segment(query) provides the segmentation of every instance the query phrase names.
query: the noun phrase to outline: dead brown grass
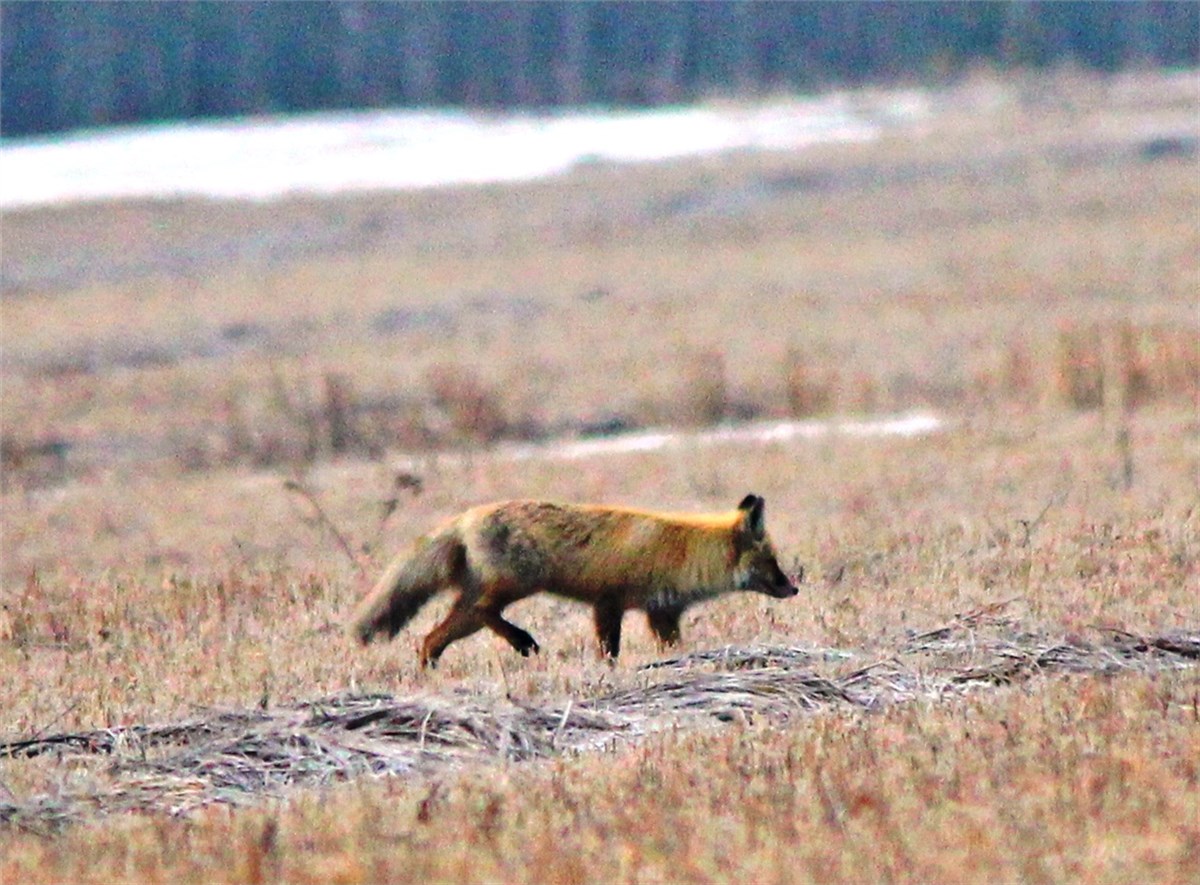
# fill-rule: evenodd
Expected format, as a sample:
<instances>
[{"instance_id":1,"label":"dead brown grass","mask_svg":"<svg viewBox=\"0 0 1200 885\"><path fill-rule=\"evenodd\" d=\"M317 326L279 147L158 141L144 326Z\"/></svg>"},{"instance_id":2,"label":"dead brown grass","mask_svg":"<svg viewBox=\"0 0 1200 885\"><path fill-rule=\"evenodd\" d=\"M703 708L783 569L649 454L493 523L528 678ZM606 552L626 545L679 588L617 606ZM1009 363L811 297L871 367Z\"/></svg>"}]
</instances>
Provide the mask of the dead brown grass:
<instances>
[{"instance_id":1,"label":"dead brown grass","mask_svg":"<svg viewBox=\"0 0 1200 885\"><path fill-rule=\"evenodd\" d=\"M1057 388L1062 401L1078 409L1101 408L1109 401L1116 409L1131 411L1159 398L1172 398L1187 403L1200 403L1200 329L1158 324L1140 327L1126 319L1107 324L1067 325L1060 332L1060 349Z\"/></svg>"},{"instance_id":2,"label":"dead brown grass","mask_svg":"<svg viewBox=\"0 0 1200 885\"><path fill-rule=\"evenodd\" d=\"M1200 661L1200 632L1179 632L1147 637L1111 629L1096 642L1035 636L1010 619L996 617L1005 605L997 603L886 647L855 651L790 647L727 647L644 664L655 677L643 684L594 696L540 704L431 696L343 695L276 708L214 713L179 723L44 735L0 743L0 758L71 757L77 777L89 767L100 788L22 804L0 803L0 824L41 833L100 814L149 813L189 814L212 804L261 804L266 797L286 797L292 788L322 786L371 775L435 775L468 761L521 760L627 744L663 730L771 720L783 724L802 714L838 709L877 711L894 704L927 701L958 703L978 685L1008 685L1062 672L1094 674L1155 673L1191 667ZM88 764L89 756L103 759L103 774Z\"/></svg>"},{"instance_id":3,"label":"dead brown grass","mask_svg":"<svg viewBox=\"0 0 1200 885\"><path fill-rule=\"evenodd\" d=\"M1143 156L1137 139L1195 110L1196 90L1067 83L1070 103L1025 94L980 114L977 95L952 94L928 136L786 156L717 158L642 170L592 168L533 185L256 206L180 204L81 207L5 217L5 294L0 573L0 741L87 735L61 752L0 760L0 802L35 829L0 831L0 881L602 881L935 881L1039 879L1195 881L1200 860L1196 670L1131 665L1168 654L1146 642L1200 626L1200 425L1195 398L1200 185L1187 158ZM388 554L445 516L482 500L525 496L723 510L749 491L765 495L775 544L808 568L804 596L785 603L740 596L699 607L684 623L683 669L667 668L636 618L618 667L596 660L587 610L543 597L513 607L544 653L525 661L485 634L455 645L436 673L419 673L413 645L447 604L440 599L391 645L351 650L340 622ZM936 407L952 421L945 432L906 440L828 437L562 459L508 457L492 440L636 426L916 406ZM410 743L463 740L451 763L376 782L369 775L343 784L356 735L378 750L389 727ZM503 742L494 711L525 711L539 727L532 761L479 763L478 752ZM590 722L623 722L633 704L667 730L576 752ZM216 238L278 243L234 261L203 263ZM73 823L113 809L118 793L152 814L114 814L49 835L56 814ZM967 629L952 618L1007 600L1006 621ZM899 688L907 700L871 710L838 698ZM723 669L710 653L733 645L745 669ZM160 265L161 254L193 256L186 274ZM322 232L343 237L337 249L308 250ZM253 770L250 790L219 776Z\"/></svg>"},{"instance_id":4,"label":"dead brown grass","mask_svg":"<svg viewBox=\"0 0 1200 885\"><path fill-rule=\"evenodd\" d=\"M414 881L520 879L555 882L602 881L947 881L1034 878L1118 881L1144 877L1167 883L1193 881L1197 870L1197 727L1195 678L1170 674L1102 680L1082 677L1037 684L1036 691L1007 689L969 693L954 704L920 703L888 707L875 714L821 715L794 729L763 723L713 731L672 731L596 755L451 772L432 778L364 782L256 810L213 809L181 821L165 817L120 817L54 838L10 835L0 873L6 881L43 881L48 877L87 881L140 881L169 875L177 881Z\"/></svg>"},{"instance_id":5,"label":"dead brown grass","mask_svg":"<svg viewBox=\"0 0 1200 885\"><path fill-rule=\"evenodd\" d=\"M185 877L291 879L338 873L353 881L385 878L702 879L708 874L755 878L786 866L800 879L945 878L966 855L982 877L1004 877L1014 869L1013 847L1037 832L1027 867L1112 879L1122 870L1187 881L1194 834L1179 822L1195 810L1195 772L1192 759L1196 681L1185 673L1147 676L1120 630L1159 638L1200 623L1195 419L1155 408L1132 419L1136 479L1126 488L1112 438L1096 414L967 426L921 440L859 440L591 458L570 469L478 459L430 469L419 497L405 496L388 523L388 537L412 536L466 499L529 493L638 502L648 481L670 506L724 506L746 486L765 492L776 544L809 567L805 596L787 603L732 598L698 609L686 621L683 668L637 668L663 660L640 621L631 618L628 645L616 669L596 661L587 611L544 597L517 606L512 617L539 637L544 654L524 661L487 635L459 643L435 673L419 674L413 645L443 607L426 612L394 644L351 651L339 634L341 616L365 589L346 558L281 483L236 471L144 485L174 490L172 501L122 485L92 487L56 501L26 498L27 520L39 511L70 560L6 596L0 647L12 741L91 732L82 743L115 746L115 757L70 751L0 762L7 803L29 829L4 834L8 879ZM311 472L308 484L354 545L377 532L380 497L395 494L382 469L363 463ZM212 803L258 803L263 790L276 798L264 811L202 812L183 823L110 815L110 823L58 836L35 835L51 824L132 807L196 812ZM107 540L93 531L71 541L67 519L127 502L132 493L145 531ZM481 748L567 749L592 736L592 750L566 763L533 762L528 774L476 761ZM328 789L381 756L411 770L398 784ZM551 862L546 838L587 858L627 851L628 867L588 861L589 874ZM844 696L904 698L917 712L854 713ZM187 744L145 739L143 723L192 723ZM946 625L947 614L990 605L1011 599L996 617ZM732 720L734 736L686 737L686 723L723 721ZM778 809L755 799L792 747L792 774L774 779ZM173 526L177 562L165 562L157 534ZM621 747L653 718L669 732ZM1117 832L1132 854L1107 851L1099 831ZM1115 683L1070 673L1075 668L1123 673ZM320 803L294 791L295 784L323 785ZM697 814L680 837L677 803ZM761 722L791 711L791 726L767 728ZM1081 720L1080 693L1099 704ZM82 871L78 844L96 845ZM826 712L797 721L811 703Z\"/></svg>"}]
</instances>

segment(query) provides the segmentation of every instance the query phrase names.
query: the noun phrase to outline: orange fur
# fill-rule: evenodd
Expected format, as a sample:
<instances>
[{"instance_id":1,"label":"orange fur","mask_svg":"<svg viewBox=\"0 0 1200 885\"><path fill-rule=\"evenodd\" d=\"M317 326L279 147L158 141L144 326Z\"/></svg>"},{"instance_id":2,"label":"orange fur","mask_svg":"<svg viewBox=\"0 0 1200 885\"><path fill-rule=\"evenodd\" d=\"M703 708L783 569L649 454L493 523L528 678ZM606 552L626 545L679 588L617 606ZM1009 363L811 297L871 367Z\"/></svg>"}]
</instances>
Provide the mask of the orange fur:
<instances>
[{"instance_id":1,"label":"orange fur","mask_svg":"<svg viewBox=\"0 0 1200 885\"><path fill-rule=\"evenodd\" d=\"M443 589L456 589L459 595L448 616L423 640L421 665L434 665L448 645L487 626L524 655L540 649L533 637L501 616L505 606L538 592L547 592L592 604L602 653L615 658L619 652L622 614L629 609L644 610L654 635L665 645L678 641L680 615L693 603L737 590L751 590L780 598L795 595L797 588L781 570L763 522L763 499L749 494L733 512L715 514L667 513L592 505L575 505L541 501L509 501L471 508L418 541L410 552L396 558L352 616L349 631L365 644L380 632L393 637L428 600Z\"/></svg>"}]
</instances>

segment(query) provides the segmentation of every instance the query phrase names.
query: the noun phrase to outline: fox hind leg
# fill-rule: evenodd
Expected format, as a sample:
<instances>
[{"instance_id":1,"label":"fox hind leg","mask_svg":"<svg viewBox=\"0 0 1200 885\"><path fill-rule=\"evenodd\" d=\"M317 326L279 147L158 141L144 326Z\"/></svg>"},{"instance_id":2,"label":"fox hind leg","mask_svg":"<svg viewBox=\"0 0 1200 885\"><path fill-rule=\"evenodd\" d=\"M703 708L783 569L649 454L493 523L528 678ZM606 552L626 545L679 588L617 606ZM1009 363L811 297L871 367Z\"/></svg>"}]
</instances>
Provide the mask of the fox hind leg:
<instances>
[{"instance_id":1,"label":"fox hind leg","mask_svg":"<svg viewBox=\"0 0 1200 885\"><path fill-rule=\"evenodd\" d=\"M469 602L464 594L455 603L446 617L426 637L423 643L420 658L421 668L436 667L439 657L451 643L471 635L486 626L482 611Z\"/></svg>"},{"instance_id":2,"label":"fox hind leg","mask_svg":"<svg viewBox=\"0 0 1200 885\"><path fill-rule=\"evenodd\" d=\"M664 646L674 646L680 641L680 619L683 611L673 609L650 609L646 612L650 629L660 644Z\"/></svg>"}]
</instances>

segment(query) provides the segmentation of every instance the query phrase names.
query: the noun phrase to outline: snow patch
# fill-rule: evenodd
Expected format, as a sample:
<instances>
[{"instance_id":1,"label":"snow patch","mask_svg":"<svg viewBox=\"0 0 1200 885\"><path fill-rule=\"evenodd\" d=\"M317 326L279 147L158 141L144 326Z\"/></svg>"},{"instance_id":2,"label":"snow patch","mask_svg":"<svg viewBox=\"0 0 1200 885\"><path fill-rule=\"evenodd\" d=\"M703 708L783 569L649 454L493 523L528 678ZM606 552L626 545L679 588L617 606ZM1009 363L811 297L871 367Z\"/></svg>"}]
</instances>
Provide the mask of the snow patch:
<instances>
[{"instance_id":1,"label":"snow patch","mask_svg":"<svg viewBox=\"0 0 1200 885\"><path fill-rule=\"evenodd\" d=\"M480 115L456 111L375 111L131 127L0 143L0 209L89 200L190 197L268 199L290 194L327 194L374 190L406 190L450 185L529 180L560 174L585 162L639 163L741 150L794 150L820 143L870 141L887 128L918 122L930 114L927 96L913 90L865 97L848 94L747 105L708 105L637 111L574 111L551 114Z\"/></svg>"},{"instance_id":2,"label":"snow patch","mask_svg":"<svg viewBox=\"0 0 1200 885\"><path fill-rule=\"evenodd\" d=\"M650 430L583 439L564 439L522 444L505 444L469 452L438 452L392 455L387 461L392 468L420 472L434 464L447 467L475 464L488 460L504 463L532 461L572 461L608 456L674 451L732 445L758 445L830 438L918 437L946 431L948 424L946 420L927 411L887 416L822 420L753 422L692 431ZM340 465L328 465L321 472L329 482L338 474L351 468Z\"/></svg>"}]
</instances>

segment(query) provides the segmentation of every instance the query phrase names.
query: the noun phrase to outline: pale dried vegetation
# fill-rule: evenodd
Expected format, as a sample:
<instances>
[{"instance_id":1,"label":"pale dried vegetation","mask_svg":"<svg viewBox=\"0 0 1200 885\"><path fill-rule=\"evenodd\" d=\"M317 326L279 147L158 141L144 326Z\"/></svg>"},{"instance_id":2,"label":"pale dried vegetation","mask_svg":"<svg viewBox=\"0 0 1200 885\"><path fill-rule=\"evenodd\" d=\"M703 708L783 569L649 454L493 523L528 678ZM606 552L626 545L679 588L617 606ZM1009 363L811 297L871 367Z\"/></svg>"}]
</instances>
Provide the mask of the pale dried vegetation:
<instances>
[{"instance_id":1,"label":"pale dried vegetation","mask_svg":"<svg viewBox=\"0 0 1200 885\"><path fill-rule=\"evenodd\" d=\"M980 82L943 96L929 134L788 156L716 158L645 169L586 168L549 183L261 206L163 204L33 211L5 218L2 607L0 611L0 881L1196 881L1200 876L1200 383L1200 176L1196 176L1196 78L1167 81L1042 81L1019 92ZM612 501L674 509L727 509L749 490L764 495L775 544L808 574L798 599L727 598L688 612L682 648L664 653L634 615L617 665L597 661L586 608L537 597L510 610L544 650L527 660L487 633L452 646L437 672L419 672L414 647L447 604L434 603L393 644L351 648L340 624L389 554L445 516L482 500L519 496ZM913 408L937 409L946 429L910 439L838 437L518 461L494 443L776 417L838 416ZM1163 153L1152 125L1187 112L1194 123ZM980 96L1009 97L982 114Z\"/></svg>"}]
</instances>

